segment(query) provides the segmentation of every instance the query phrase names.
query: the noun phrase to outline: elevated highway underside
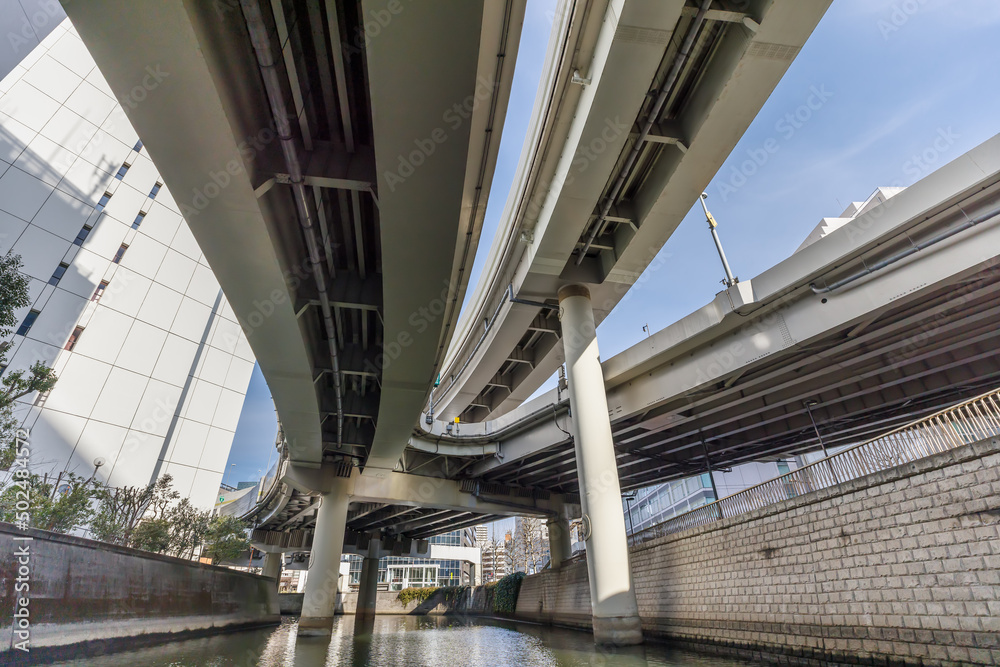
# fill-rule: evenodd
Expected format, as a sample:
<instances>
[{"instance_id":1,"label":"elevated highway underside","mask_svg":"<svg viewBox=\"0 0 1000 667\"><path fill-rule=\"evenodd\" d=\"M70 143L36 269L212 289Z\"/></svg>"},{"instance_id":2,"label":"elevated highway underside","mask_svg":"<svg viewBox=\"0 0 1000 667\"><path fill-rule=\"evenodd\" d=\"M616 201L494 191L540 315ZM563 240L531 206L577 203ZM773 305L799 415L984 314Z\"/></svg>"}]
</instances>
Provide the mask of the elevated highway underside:
<instances>
[{"instance_id":1,"label":"elevated highway underside","mask_svg":"<svg viewBox=\"0 0 1000 667\"><path fill-rule=\"evenodd\" d=\"M712 303L602 364L622 489L633 489L705 472L708 460L714 469L821 449L809 414L811 410L827 447L858 443L1000 384L1000 337L995 326L1000 309L1000 137L996 137L764 273L719 294ZM460 424L449 432L439 424L413 433L398 470L433 481L456 479L471 502L480 490L504 502L530 507L535 500L556 497L578 504L579 485L568 404L561 389L547 393L502 418L482 424ZM361 502L351 505L349 529L418 537L503 516L506 512L478 515L470 509ZM308 529L315 519L316 499L291 488L264 523L271 529Z\"/></svg>"},{"instance_id":2,"label":"elevated highway underside","mask_svg":"<svg viewBox=\"0 0 1000 667\"><path fill-rule=\"evenodd\" d=\"M1000 136L994 138L759 276L720 293L711 304L602 363L622 488L637 488L706 471L706 456L715 468L820 449L809 413L810 409L827 447L859 442L1000 384L1000 337L996 329L1000 300ZM530 427L509 438L480 436L495 443L502 456L478 461L464 473L484 481L543 488L560 494L578 491L572 442L552 426L570 430L564 407L553 406ZM557 400L552 391L510 418Z\"/></svg>"},{"instance_id":3,"label":"elevated highway underside","mask_svg":"<svg viewBox=\"0 0 1000 667\"><path fill-rule=\"evenodd\" d=\"M519 41L525 0L402 2L395 0L332 1L237 0L137 3L124 0L67 3L66 9L175 197L247 336L272 393L287 440L290 460L297 466L318 467L325 461L343 461L370 471L393 469L441 364L465 292L491 184ZM428 326L414 328L410 315L430 306L437 316Z\"/></svg>"}]
</instances>

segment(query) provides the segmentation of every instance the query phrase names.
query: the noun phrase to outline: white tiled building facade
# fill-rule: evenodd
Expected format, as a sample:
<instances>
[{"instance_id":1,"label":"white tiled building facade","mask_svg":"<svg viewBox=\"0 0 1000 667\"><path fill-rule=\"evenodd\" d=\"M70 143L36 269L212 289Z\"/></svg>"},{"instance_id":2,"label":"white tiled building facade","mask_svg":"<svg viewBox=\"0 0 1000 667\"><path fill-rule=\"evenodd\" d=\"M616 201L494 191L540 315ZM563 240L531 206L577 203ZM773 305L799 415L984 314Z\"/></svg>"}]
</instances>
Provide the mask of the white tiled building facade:
<instances>
[{"instance_id":1,"label":"white tiled building facade","mask_svg":"<svg viewBox=\"0 0 1000 667\"><path fill-rule=\"evenodd\" d=\"M201 507L211 507L222 477L254 364L253 354L201 251L122 110L69 21L63 21L0 82L0 251L20 253L30 284L31 306L18 313L21 326L8 355L10 369L25 368L37 359L53 364L60 380L47 397L30 397L17 414L29 430L33 472L57 474L64 470L91 476L96 458L105 459L96 476L112 485L145 485L158 474L172 473L177 490Z\"/></svg>"}]
</instances>

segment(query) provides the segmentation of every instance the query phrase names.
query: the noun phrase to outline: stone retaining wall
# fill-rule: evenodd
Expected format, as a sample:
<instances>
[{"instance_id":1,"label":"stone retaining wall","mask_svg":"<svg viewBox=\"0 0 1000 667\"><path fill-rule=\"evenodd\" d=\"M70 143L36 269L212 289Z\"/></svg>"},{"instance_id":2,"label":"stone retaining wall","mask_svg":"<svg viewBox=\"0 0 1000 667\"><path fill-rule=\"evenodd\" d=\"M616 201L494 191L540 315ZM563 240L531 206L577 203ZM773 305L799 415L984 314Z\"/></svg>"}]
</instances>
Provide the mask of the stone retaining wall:
<instances>
[{"instance_id":1,"label":"stone retaining wall","mask_svg":"<svg viewBox=\"0 0 1000 667\"><path fill-rule=\"evenodd\" d=\"M0 621L9 627L21 597L27 600L30 655L34 658L45 652L76 656L113 650L126 638L153 640L280 623L276 582L270 578L40 530L20 530L10 524L0 523ZM0 664L10 664L27 656L12 646L22 640L16 636L9 644L6 635L0 650Z\"/></svg>"},{"instance_id":2,"label":"stone retaining wall","mask_svg":"<svg viewBox=\"0 0 1000 667\"><path fill-rule=\"evenodd\" d=\"M747 657L777 659L786 664L817 664L823 658L851 664L994 665L1000 662L1000 441L990 439L706 526L663 537L632 549L631 558L640 612L646 635ZM516 610L519 618L582 627L591 625L586 562L525 578Z\"/></svg>"},{"instance_id":3,"label":"stone retaining wall","mask_svg":"<svg viewBox=\"0 0 1000 667\"><path fill-rule=\"evenodd\" d=\"M401 604L396 591L381 591L377 593L376 608L376 615L455 615L459 614L482 615L492 615L492 603L491 592L485 587L472 587L464 591L453 604L449 603L442 592L433 593L425 602L412 602L407 605ZM301 612L303 593L283 593L279 595L282 614L298 616ZM335 609L336 614L355 614L358 596L356 592L338 593Z\"/></svg>"}]
</instances>

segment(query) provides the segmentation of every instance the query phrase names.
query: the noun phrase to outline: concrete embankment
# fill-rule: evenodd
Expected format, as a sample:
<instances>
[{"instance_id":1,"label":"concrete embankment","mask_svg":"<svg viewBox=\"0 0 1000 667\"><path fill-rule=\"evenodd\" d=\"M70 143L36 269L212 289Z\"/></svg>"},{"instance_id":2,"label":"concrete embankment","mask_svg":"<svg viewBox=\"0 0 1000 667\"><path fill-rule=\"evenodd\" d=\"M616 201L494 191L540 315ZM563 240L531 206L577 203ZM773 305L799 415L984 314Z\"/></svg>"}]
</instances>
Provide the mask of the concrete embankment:
<instances>
[{"instance_id":1,"label":"concrete embankment","mask_svg":"<svg viewBox=\"0 0 1000 667\"><path fill-rule=\"evenodd\" d=\"M1000 441L983 441L705 526L666 536L631 549L631 562L644 634L701 651L709 650L750 659L802 665L831 661L843 664L940 665L1000 665ZM518 599L516 618L583 628L591 627L587 564L581 562L525 578Z\"/></svg>"},{"instance_id":2,"label":"concrete embankment","mask_svg":"<svg viewBox=\"0 0 1000 667\"><path fill-rule=\"evenodd\" d=\"M29 655L16 647L26 636L33 660L44 654L78 655L108 652L126 645L199 635L217 631L277 624L280 620L276 582L255 575L65 535L36 530L21 530L9 524L0 523L0 622L12 629L9 642L6 635L0 645L0 664L10 664Z\"/></svg>"},{"instance_id":3,"label":"concrete embankment","mask_svg":"<svg viewBox=\"0 0 1000 667\"><path fill-rule=\"evenodd\" d=\"M400 601L398 591L381 591L377 593L376 614L383 615L444 615L449 614L492 615L492 592L486 587L471 587L465 589L451 600L447 599L444 590L436 591L424 601L414 601L404 604ZM283 593L279 595L281 614L295 616L301 613L302 593ZM354 592L338 593L336 607L336 614L355 614L358 594Z\"/></svg>"}]
</instances>

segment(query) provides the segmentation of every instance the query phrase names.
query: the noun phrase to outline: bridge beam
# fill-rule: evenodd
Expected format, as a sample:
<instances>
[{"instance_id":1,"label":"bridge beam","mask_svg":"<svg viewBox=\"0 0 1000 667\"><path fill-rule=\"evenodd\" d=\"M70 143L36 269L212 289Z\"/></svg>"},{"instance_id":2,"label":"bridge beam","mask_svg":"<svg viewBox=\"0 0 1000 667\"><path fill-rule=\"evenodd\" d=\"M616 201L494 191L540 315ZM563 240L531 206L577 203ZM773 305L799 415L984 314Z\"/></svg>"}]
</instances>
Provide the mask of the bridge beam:
<instances>
[{"instance_id":1,"label":"bridge beam","mask_svg":"<svg viewBox=\"0 0 1000 667\"><path fill-rule=\"evenodd\" d=\"M600 644L629 645L642 643L643 638L631 573L615 453L596 335L596 327L589 290L581 285L568 285L559 290L560 315L565 353L586 544L595 641Z\"/></svg>"},{"instance_id":2,"label":"bridge beam","mask_svg":"<svg viewBox=\"0 0 1000 667\"><path fill-rule=\"evenodd\" d=\"M299 636L327 635L331 633L340 573L340 562L347 516L347 511L350 500L346 492L346 480L339 478L331 482L329 492L323 494L317 517L316 527L298 631Z\"/></svg>"},{"instance_id":3,"label":"bridge beam","mask_svg":"<svg viewBox=\"0 0 1000 667\"><path fill-rule=\"evenodd\" d=\"M551 496L547 498L501 498L494 502L489 498L461 490L461 481L396 472L379 471L375 474L363 475L359 469L353 468L349 477L337 477L337 466L325 462L321 467L315 469L289 465L286 475L286 482L304 492L330 493L334 488L343 488L343 493L352 502L368 502L505 516L531 516L542 517L553 516L556 512L556 503L563 501Z\"/></svg>"}]
</instances>

